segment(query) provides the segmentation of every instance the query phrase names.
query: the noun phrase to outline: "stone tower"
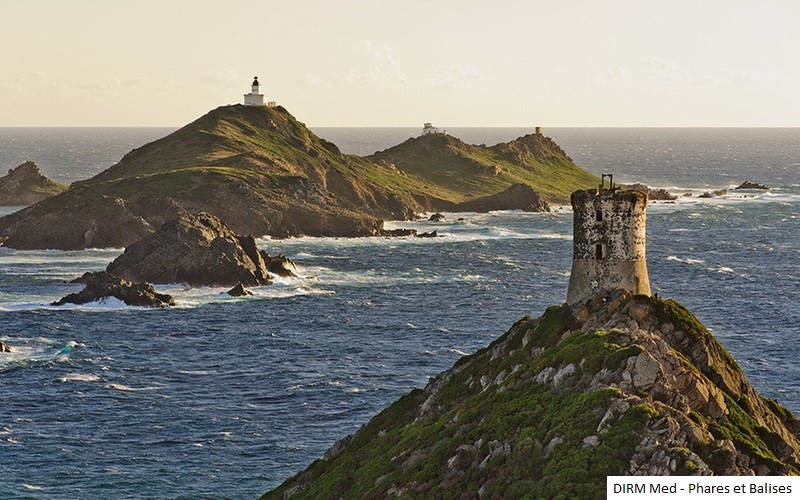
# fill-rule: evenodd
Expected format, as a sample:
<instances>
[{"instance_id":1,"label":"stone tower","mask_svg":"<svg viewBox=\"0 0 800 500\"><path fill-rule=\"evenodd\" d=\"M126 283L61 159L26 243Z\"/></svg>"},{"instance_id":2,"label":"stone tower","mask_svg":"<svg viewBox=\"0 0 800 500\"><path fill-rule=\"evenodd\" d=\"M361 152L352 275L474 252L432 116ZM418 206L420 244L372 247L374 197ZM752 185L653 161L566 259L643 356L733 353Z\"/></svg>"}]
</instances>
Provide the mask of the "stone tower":
<instances>
[{"instance_id":1,"label":"stone tower","mask_svg":"<svg viewBox=\"0 0 800 500\"><path fill-rule=\"evenodd\" d=\"M622 191L614 187L612 175L604 174L598 189L576 191L570 196L574 213L573 244L573 259L566 304L571 306L582 302L604 290L624 289L635 294L651 294L645 254L646 206L648 199L646 194L635 191ZM604 187L605 177L609 177L609 188Z\"/></svg>"}]
</instances>

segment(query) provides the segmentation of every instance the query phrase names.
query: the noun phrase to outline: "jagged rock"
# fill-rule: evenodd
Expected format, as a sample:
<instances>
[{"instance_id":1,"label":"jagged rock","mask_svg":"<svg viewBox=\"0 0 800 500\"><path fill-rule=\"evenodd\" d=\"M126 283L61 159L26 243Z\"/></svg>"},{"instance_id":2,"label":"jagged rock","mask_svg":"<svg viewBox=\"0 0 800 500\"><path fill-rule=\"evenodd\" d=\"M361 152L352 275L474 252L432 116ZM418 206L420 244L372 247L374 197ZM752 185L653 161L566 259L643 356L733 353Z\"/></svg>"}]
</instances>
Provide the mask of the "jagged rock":
<instances>
[{"instance_id":1,"label":"jagged rock","mask_svg":"<svg viewBox=\"0 0 800 500\"><path fill-rule=\"evenodd\" d=\"M726 195L728 191L727 189L722 189L720 190L710 191L706 191L699 195L699 198L712 198Z\"/></svg>"},{"instance_id":2,"label":"jagged rock","mask_svg":"<svg viewBox=\"0 0 800 500\"><path fill-rule=\"evenodd\" d=\"M94 273L86 273L78 280L86 285L82 291L70 294L53 303L54 307L69 303L76 304L83 304L100 300L111 297L116 298L131 306L162 307L174 305L174 299L169 295L156 292L150 283L135 283L124 279L108 272L98 272Z\"/></svg>"},{"instance_id":3,"label":"jagged rock","mask_svg":"<svg viewBox=\"0 0 800 500\"><path fill-rule=\"evenodd\" d=\"M455 365L380 413L337 449L337 455L316 463L262 498L281 498L295 492L306 498L350 497L386 497L391 490L413 497L473 497L479 490L487 498L555 498L603 498L607 475L783 475L800 473L800 421L776 402L758 395L728 353L689 311L676 302L612 290L571 310L568 306L551 306L540 319L523 318L489 347L459 360ZM414 455L414 468L396 472L397 464ZM403 455L393 462L398 443L402 443Z\"/></svg>"},{"instance_id":4,"label":"jagged rock","mask_svg":"<svg viewBox=\"0 0 800 500\"><path fill-rule=\"evenodd\" d=\"M41 173L37 164L29 161L9 170L7 175L0 178L0 206L24 206L31 205L65 190L67 186L54 182Z\"/></svg>"},{"instance_id":5,"label":"jagged rock","mask_svg":"<svg viewBox=\"0 0 800 500\"><path fill-rule=\"evenodd\" d=\"M749 180L745 181L735 188L733 188L739 190L742 189L765 190L770 189L768 185L760 184Z\"/></svg>"},{"instance_id":6,"label":"jagged rock","mask_svg":"<svg viewBox=\"0 0 800 500\"><path fill-rule=\"evenodd\" d=\"M217 218L204 212L193 215L182 216L163 225L159 230L126 248L125 252L108 265L107 271L134 281L148 281L154 283L184 283L194 286L229 286L241 283L245 286L267 285L271 283L265 262L252 236L241 236L236 234Z\"/></svg>"},{"instance_id":7,"label":"jagged rock","mask_svg":"<svg viewBox=\"0 0 800 500\"><path fill-rule=\"evenodd\" d=\"M428 221L435 222L440 222L446 220L446 217L441 213L437 212L433 214L428 218Z\"/></svg>"},{"instance_id":8,"label":"jagged rock","mask_svg":"<svg viewBox=\"0 0 800 500\"><path fill-rule=\"evenodd\" d=\"M0 352L10 353L12 351L11 347L1 341L0 342Z\"/></svg>"},{"instance_id":9,"label":"jagged rock","mask_svg":"<svg viewBox=\"0 0 800 500\"><path fill-rule=\"evenodd\" d=\"M453 211L467 211L483 213L495 210L520 210L532 212L550 212L549 204L541 197L539 193L527 184L515 184L501 192L456 204Z\"/></svg>"},{"instance_id":10,"label":"jagged rock","mask_svg":"<svg viewBox=\"0 0 800 500\"><path fill-rule=\"evenodd\" d=\"M427 232L416 234L416 237L421 238L434 238L438 237L438 233L434 229L434 231Z\"/></svg>"},{"instance_id":11,"label":"jagged rock","mask_svg":"<svg viewBox=\"0 0 800 500\"><path fill-rule=\"evenodd\" d=\"M648 195L649 200L669 201L676 200L677 196L673 195L666 190L662 188L658 189L653 189L648 186L639 183L628 186L628 189L637 191L642 192Z\"/></svg>"},{"instance_id":12,"label":"jagged rock","mask_svg":"<svg viewBox=\"0 0 800 500\"><path fill-rule=\"evenodd\" d=\"M390 230L386 229L381 230L380 236L389 237L398 237L417 236L417 230L415 229L399 228L401 229L394 229Z\"/></svg>"},{"instance_id":13,"label":"jagged rock","mask_svg":"<svg viewBox=\"0 0 800 500\"><path fill-rule=\"evenodd\" d=\"M246 289L241 283L239 283L231 289L226 292L229 295L235 297L247 296L251 296L254 294L250 290Z\"/></svg>"},{"instance_id":14,"label":"jagged rock","mask_svg":"<svg viewBox=\"0 0 800 500\"><path fill-rule=\"evenodd\" d=\"M285 277L296 277L298 270L296 264L284 254L280 254L276 256L271 256L262 250L261 253L262 257L266 263L268 272Z\"/></svg>"}]
</instances>

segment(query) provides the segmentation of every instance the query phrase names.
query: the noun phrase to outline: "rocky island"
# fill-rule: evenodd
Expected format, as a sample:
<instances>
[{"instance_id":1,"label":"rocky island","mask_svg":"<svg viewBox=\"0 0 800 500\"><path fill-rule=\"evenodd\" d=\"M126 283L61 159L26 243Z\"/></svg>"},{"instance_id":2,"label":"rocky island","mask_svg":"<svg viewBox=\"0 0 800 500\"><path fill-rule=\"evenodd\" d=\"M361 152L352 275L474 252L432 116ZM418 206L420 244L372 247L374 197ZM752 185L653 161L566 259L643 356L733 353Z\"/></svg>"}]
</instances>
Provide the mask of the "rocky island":
<instances>
[{"instance_id":1,"label":"rocky island","mask_svg":"<svg viewBox=\"0 0 800 500\"><path fill-rule=\"evenodd\" d=\"M297 266L285 255L272 256L257 248L255 240L251 235L243 236L235 233L219 219L205 212L190 215L183 214L164 224L155 232L132 244L102 272L87 273L73 282L86 284L82 291L68 295L53 304L57 306L69 303L82 304L114 297L129 305L138 306L161 307L174 304L173 297L155 292L152 283L163 284L181 283L191 286L234 286L228 293L233 296L244 296L252 293L244 287L268 285L272 283L270 272L283 276L296 276Z\"/></svg>"},{"instance_id":2,"label":"rocky island","mask_svg":"<svg viewBox=\"0 0 800 500\"><path fill-rule=\"evenodd\" d=\"M261 498L382 498L394 496L416 498L605 498L607 475L780 475L800 473L800 421L777 402L757 394L731 356L692 313L675 301L651 297L643 250L646 194L601 187L596 191L578 191L572 195L575 223L573 271L566 304L549 307L539 318L524 317L490 345L457 361L453 367L430 380L425 389L414 389L372 419L357 432L340 440L320 459Z\"/></svg>"},{"instance_id":3,"label":"rocky island","mask_svg":"<svg viewBox=\"0 0 800 500\"><path fill-rule=\"evenodd\" d=\"M116 164L88 180L73 183L68 190L0 219L0 244L17 249L78 249L96 247L125 247L157 230L163 223L182 214L204 211L225 221L236 233L281 237L305 235L316 236L362 236L382 234L383 219L410 220L420 211L453 210L458 203L499 193L516 184L525 184L537 192L543 201L565 201L573 189L594 185L598 178L580 168L549 139L537 134L489 148L468 145L449 136L413 139L400 146L366 158L341 153L335 145L318 137L282 107L232 105L219 107L168 136L129 152ZM528 197L521 209L543 209L543 203L528 203ZM509 207L505 195L487 201Z\"/></svg>"},{"instance_id":4,"label":"rocky island","mask_svg":"<svg viewBox=\"0 0 800 500\"><path fill-rule=\"evenodd\" d=\"M66 190L67 186L53 181L42 174L37 164L29 161L9 170L7 175L0 178L0 206L28 206Z\"/></svg>"}]
</instances>

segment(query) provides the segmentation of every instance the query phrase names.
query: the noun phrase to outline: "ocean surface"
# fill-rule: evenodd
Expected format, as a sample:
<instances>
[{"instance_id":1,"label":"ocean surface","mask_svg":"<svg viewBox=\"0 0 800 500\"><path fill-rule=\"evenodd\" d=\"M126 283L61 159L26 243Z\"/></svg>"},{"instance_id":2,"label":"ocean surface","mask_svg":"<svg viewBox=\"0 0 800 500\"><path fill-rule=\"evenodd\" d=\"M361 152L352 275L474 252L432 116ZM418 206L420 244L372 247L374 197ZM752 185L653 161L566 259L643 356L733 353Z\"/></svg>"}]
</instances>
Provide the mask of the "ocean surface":
<instances>
[{"instance_id":1,"label":"ocean surface","mask_svg":"<svg viewBox=\"0 0 800 500\"><path fill-rule=\"evenodd\" d=\"M391 402L503 333L523 315L539 316L548 305L564 301L571 260L571 212L563 207L545 215L515 212L448 214L446 222L393 222L388 225L438 231L442 239L386 239L382 238L261 240L258 245L271 253L284 252L299 264L302 277L282 279L246 298L230 298L217 288L157 287L177 297L178 307L164 310L136 309L111 301L76 307L53 307L47 304L82 287L67 282L85 272L103 269L121 251L101 249L72 252L0 250L0 339L15 350L0 356L0 498L255 498L305 467L338 439L352 432ZM713 199L681 198L677 203L651 203L648 209L648 262L653 291L686 304L731 352L757 389L800 415L800 201L800 129L545 129L580 165L596 173L613 173L618 181L643 183L697 194L710 189L729 188L749 179L771 185L769 192L738 191ZM64 183L86 178L108 167L132 149L168 133L172 129L0 129L0 168L10 168L34 159L48 175ZM366 154L392 146L420 132L416 129L319 129L314 130L347 152ZM491 144L531 132L524 129L450 129L467 142Z\"/></svg>"}]
</instances>

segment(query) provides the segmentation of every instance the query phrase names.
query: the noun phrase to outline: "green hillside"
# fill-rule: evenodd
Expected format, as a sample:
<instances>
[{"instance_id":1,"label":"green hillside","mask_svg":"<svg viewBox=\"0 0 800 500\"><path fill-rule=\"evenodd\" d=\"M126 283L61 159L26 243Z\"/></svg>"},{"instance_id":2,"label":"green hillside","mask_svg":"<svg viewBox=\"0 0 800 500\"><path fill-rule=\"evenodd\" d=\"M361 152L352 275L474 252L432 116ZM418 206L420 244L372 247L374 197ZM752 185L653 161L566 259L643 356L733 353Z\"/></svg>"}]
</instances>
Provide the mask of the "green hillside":
<instances>
[{"instance_id":1,"label":"green hillside","mask_svg":"<svg viewBox=\"0 0 800 500\"><path fill-rule=\"evenodd\" d=\"M396 146L369 156L370 160L379 164L391 165L423 183L433 196L456 203L472 198L497 193L515 184L528 184L550 202L567 203L571 192L577 189L593 187L599 184L599 178L575 165L569 156L551 139L539 134L527 135L506 143L501 143L491 147L470 145L455 137L445 134L431 134L409 139Z\"/></svg>"}]
</instances>

